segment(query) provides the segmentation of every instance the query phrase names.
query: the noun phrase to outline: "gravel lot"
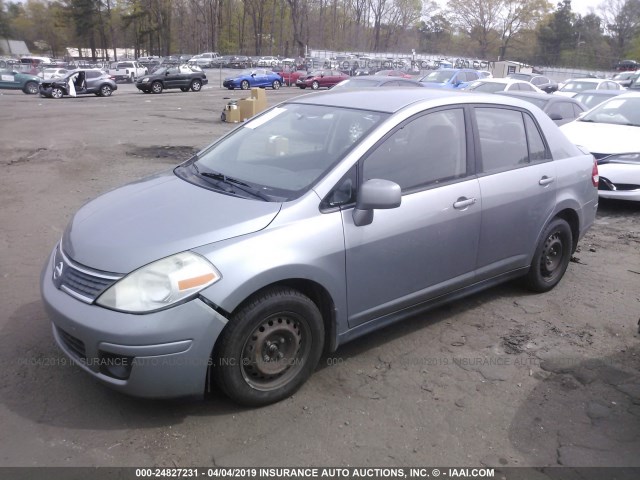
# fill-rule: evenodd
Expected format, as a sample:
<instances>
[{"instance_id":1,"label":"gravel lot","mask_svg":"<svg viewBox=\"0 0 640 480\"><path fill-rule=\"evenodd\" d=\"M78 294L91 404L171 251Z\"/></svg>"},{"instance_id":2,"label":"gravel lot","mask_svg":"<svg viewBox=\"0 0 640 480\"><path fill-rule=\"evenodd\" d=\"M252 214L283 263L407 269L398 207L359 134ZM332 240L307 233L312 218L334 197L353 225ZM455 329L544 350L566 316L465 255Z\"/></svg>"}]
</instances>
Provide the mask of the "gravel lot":
<instances>
[{"instance_id":1,"label":"gravel lot","mask_svg":"<svg viewBox=\"0 0 640 480\"><path fill-rule=\"evenodd\" d=\"M69 366L55 346L39 295L38 280L43 263L74 211L86 201L110 189L146 175L172 167L233 127L218 120L227 98L243 98L247 93L220 89L218 72L209 73L211 84L198 93L169 90L161 95L146 95L123 83L110 99L91 96L53 100L0 89L0 307L0 464L6 466L281 466L285 465L382 466L427 465L452 466L640 466L640 338L637 332L640 313L640 205L601 202L596 224L582 243L561 284L549 294L531 295L514 284L503 285L357 340L322 361L319 369L295 396L276 405L254 410L239 408L219 395L206 402L154 402L128 398L105 388L73 366ZM266 91L270 105L301 93L297 88Z\"/></svg>"}]
</instances>

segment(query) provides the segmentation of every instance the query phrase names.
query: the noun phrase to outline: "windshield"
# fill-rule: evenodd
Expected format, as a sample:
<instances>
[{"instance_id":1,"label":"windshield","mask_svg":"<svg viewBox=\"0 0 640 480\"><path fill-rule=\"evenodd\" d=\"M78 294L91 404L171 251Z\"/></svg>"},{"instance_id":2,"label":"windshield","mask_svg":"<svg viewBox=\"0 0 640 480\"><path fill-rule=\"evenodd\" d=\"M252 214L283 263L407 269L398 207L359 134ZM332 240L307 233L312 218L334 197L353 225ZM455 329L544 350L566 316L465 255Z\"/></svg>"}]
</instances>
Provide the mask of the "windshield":
<instances>
[{"instance_id":1,"label":"windshield","mask_svg":"<svg viewBox=\"0 0 640 480\"><path fill-rule=\"evenodd\" d=\"M545 106L548 100L539 98L532 97L521 95L509 95L523 100L524 100L535 105L540 109L544 109Z\"/></svg>"},{"instance_id":2,"label":"windshield","mask_svg":"<svg viewBox=\"0 0 640 480\"><path fill-rule=\"evenodd\" d=\"M201 153L195 165L200 175L212 172L243 182L273 201L284 201L296 198L309 189L336 164L377 125L388 116L384 113L353 109L291 103L273 108L243 125L224 139Z\"/></svg>"},{"instance_id":3,"label":"windshield","mask_svg":"<svg viewBox=\"0 0 640 480\"><path fill-rule=\"evenodd\" d=\"M601 104L582 117L579 121L589 122L615 124L633 126L640 126L640 96L636 97L630 97L626 98L616 97Z\"/></svg>"},{"instance_id":4,"label":"windshield","mask_svg":"<svg viewBox=\"0 0 640 480\"><path fill-rule=\"evenodd\" d=\"M435 71L430 73L424 77L420 80L421 82L438 83L443 84L450 80L456 72L454 71L449 71L444 70L440 71Z\"/></svg>"},{"instance_id":5,"label":"windshield","mask_svg":"<svg viewBox=\"0 0 640 480\"><path fill-rule=\"evenodd\" d=\"M339 89L359 88L364 87L373 87L378 86L380 82L378 80L361 78L357 79L358 80L352 79L348 79L341 82L334 86L332 90Z\"/></svg>"},{"instance_id":6,"label":"windshield","mask_svg":"<svg viewBox=\"0 0 640 480\"><path fill-rule=\"evenodd\" d=\"M490 82L478 81L474 82L467 87L467 90L471 90L479 92L488 92L493 93L503 91L505 90L506 84L495 82Z\"/></svg>"},{"instance_id":7,"label":"windshield","mask_svg":"<svg viewBox=\"0 0 640 480\"><path fill-rule=\"evenodd\" d=\"M578 92L586 90L595 89L597 88L597 83L595 82L576 81L572 81L565 84L560 90L567 92Z\"/></svg>"},{"instance_id":8,"label":"windshield","mask_svg":"<svg viewBox=\"0 0 640 480\"><path fill-rule=\"evenodd\" d=\"M163 74L168 71L168 68L166 67L162 67L155 69L153 73L156 74Z\"/></svg>"}]
</instances>

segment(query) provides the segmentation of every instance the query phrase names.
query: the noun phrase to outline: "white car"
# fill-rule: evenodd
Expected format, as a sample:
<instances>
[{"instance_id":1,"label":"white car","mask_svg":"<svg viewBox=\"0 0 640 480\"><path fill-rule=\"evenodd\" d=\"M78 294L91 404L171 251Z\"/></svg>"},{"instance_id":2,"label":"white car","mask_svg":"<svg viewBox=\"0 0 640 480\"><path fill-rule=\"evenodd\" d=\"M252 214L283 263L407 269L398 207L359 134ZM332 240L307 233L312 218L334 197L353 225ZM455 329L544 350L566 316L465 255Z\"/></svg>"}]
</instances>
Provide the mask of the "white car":
<instances>
[{"instance_id":1,"label":"white car","mask_svg":"<svg viewBox=\"0 0 640 480\"><path fill-rule=\"evenodd\" d=\"M513 92L528 92L543 93L545 92L528 82L509 78L485 78L471 82L462 88L465 90L480 92L493 93L506 91Z\"/></svg>"},{"instance_id":2,"label":"white car","mask_svg":"<svg viewBox=\"0 0 640 480\"><path fill-rule=\"evenodd\" d=\"M50 79L64 76L68 71L67 69L61 68L47 68L43 70L42 75L43 80L48 80Z\"/></svg>"},{"instance_id":3,"label":"white car","mask_svg":"<svg viewBox=\"0 0 640 480\"><path fill-rule=\"evenodd\" d=\"M623 90L624 88L618 83L612 80L592 78L580 78L578 79L571 79L564 83L562 87L557 91L553 93L555 94L570 97L572 97L578 93L588 90Z\"/></svg>"},{"instance_id":4,"label":"white car","mask_svg":"<svg viewBox=\"0 0 640 480\"><path fill-rule=\"evenodd\" d=\"M640 201L640 92L632 92L617 96L600 104L578 119L560 127L563 132L574 144L582 146L591 152L598 161L599 179L599 197L605 198Z\"/></svg>"}]
</instances>

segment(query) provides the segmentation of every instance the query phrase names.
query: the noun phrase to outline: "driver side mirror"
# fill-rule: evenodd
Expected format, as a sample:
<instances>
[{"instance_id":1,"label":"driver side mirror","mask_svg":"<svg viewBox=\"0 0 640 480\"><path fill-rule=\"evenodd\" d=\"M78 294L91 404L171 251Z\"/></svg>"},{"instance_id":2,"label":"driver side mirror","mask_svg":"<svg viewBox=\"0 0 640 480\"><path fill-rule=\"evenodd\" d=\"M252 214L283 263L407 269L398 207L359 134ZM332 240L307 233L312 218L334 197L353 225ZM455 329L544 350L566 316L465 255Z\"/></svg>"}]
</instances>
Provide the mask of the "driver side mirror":
<instances>
[{"instance_id":1,"label":"driver side mirror","mask_svg":"<svg viewBox=\"0 0 640 480\"><path fill-rule=\"evenodd\" d=\"M401 187L396 183L388 180L380 179L371 179L363 183L360 188L353 213L353 218L355 226L363 226L373 222L374 209L390 209L399 207L401 203Z\"/></svg>"}]
</instances>

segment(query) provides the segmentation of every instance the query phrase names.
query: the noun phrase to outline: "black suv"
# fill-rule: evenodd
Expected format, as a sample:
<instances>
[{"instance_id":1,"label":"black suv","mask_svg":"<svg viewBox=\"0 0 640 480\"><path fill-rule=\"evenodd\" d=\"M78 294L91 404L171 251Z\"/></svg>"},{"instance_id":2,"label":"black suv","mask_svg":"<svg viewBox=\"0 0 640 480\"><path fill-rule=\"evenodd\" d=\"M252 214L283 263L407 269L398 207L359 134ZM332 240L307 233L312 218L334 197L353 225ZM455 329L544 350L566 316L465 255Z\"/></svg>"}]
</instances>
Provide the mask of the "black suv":
<instances>
[{"instance_id":1,"label":"black suv","mask_svg":"<svg viewBox=\"0 0 640 480\"><path fill-rule=\"evenodd\" d=\"M39 93L43 96L59 99L66 95L74 96L84 94L94 94L98 96L108 97L117 89L117 85L114 79L107 73L99 69L77 69L68 73L63 77L54 78L42 82L39 87Z\"/></svg>"},{"instance_id":2,"label":"black suv","mask_svg":"<svg viewBox=\"0 0 640 480\"><path fill-rule=\"evenodd\" d=\"M184 92L191 90L197 92L201 90L202 86L207 84L208 80L205 73L198 67L184 64L178 66L160 67L151 74L143 76L136 81L136 87L144 93L152 93L156 94L161 93L164 89L179 88Z\"/></svg>"}]
</instances>

